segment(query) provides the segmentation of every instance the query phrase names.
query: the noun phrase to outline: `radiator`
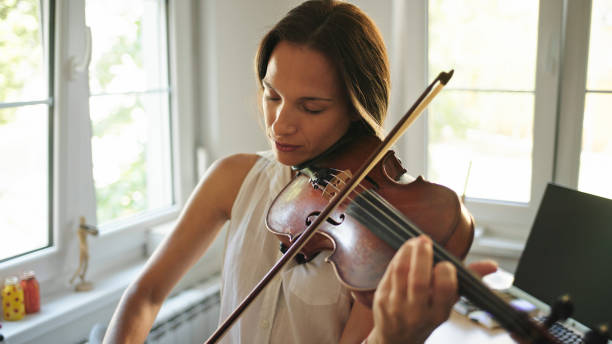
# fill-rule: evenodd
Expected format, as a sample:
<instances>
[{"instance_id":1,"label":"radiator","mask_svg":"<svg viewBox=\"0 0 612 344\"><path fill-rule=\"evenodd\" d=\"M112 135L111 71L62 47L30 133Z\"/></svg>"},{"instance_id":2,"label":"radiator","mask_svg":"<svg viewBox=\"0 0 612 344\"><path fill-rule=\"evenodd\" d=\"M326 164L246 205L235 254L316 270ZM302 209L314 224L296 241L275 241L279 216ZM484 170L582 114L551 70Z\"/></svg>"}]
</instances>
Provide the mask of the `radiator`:
<instances>
[{"instance_id":1,"label":"radiator","mask_svg":"<svg viewBox=\"0 0 612 344\"><path fill-rule=\"evenodd\" d=\"M218 324L219 312L219 288L218 283L212 284L208 283L184 291L168 299L163 305L149 334L145 343L150 344L202 344L212 333L216 328Z\"/></svg>"}]
</instances>

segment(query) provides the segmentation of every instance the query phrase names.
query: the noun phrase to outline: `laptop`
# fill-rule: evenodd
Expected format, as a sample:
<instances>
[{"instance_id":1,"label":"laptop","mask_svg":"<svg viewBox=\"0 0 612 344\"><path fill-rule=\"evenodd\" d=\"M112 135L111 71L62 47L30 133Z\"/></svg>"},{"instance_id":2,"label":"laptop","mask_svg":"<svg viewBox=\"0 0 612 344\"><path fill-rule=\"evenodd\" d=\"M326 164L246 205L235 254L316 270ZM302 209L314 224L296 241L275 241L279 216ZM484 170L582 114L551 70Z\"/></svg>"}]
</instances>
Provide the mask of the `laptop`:
<instances>
[{"instance_id":1,"label":"laptop","mask_svg":"<svg viewBox=\"0 0 612 344\"><path fill-rule=\"evenodd\" d=\"M580 339L589 329L596 328L605 323L612 327L612 200L581 192L551 183L547 187L541 202L524 250L520 258L509 293L530 302L542 310L548 311L550 306L562 295L569 294L573 301L574 311L570 319L557 325L555 331L568 330L579 337L576 342L581 343ZM607 343L612 344L610 337Z\"/></svg>"}]
</instances>

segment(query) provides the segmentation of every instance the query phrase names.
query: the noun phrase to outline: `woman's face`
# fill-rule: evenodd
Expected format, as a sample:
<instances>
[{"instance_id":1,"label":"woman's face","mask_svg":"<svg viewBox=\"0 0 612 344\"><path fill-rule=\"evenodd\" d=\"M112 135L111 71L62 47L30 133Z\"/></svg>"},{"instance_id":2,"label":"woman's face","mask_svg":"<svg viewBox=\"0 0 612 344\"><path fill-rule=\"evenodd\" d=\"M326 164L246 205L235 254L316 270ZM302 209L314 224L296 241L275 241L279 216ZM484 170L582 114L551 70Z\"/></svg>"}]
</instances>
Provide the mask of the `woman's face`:
<instances>
[{"instance_id":1,"label":"woman's face","mask_svg":"<svg viewBox=\"0 0 612 344\"><path fill-rule=\"evenodd\" d=\"M314 157L323 152L340 138L347 131L350 124L349 107L335 68L329 60L322 54L305 46L282 41L274 49L269 60L266 74L263 80L264 89L262 102L268 138L279 162L288 165L296 165Z\"/></svg>"}]
</instances>

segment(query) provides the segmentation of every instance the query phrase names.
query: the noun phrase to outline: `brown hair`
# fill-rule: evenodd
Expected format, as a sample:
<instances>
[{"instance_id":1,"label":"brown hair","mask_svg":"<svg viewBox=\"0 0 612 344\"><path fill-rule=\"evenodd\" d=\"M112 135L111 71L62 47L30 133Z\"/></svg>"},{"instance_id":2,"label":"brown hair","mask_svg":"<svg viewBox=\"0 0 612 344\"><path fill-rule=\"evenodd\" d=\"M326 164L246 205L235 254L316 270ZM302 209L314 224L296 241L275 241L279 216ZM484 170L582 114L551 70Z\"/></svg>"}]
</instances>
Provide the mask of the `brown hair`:
<instances>
[{"instance_id":1,"label":"brown hair","mask_svg":"<svg viewBox=\"0 0 612 344\"><path fill-rule=\"evenodd\" d=\"M284 41L305 45L326 55L336 67L352 108L372 132L377 135L381 134L389 100L390 80L386 49L378 28L368 16L357 7L351 4L334 0L312 0L305 2L288 12L286 16L273 27L261 41L255 60L255 67L260 86L263 87L262 81L266 74L268 63L273 50L279 42Z\"/></svg>"}]
</instances>

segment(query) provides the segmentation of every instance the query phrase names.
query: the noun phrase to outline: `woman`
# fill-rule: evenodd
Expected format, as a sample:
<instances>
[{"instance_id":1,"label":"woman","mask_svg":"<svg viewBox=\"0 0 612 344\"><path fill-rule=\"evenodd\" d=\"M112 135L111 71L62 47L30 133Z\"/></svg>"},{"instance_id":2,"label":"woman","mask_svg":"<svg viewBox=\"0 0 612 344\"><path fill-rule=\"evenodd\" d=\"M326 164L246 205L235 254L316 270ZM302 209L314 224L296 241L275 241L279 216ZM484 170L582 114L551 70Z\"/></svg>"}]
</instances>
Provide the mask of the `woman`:
<instances>
[{"instance_id":1,"label":"woman","mask_svg":"<svg viewBox=\"0 0 612 344\"><path fill-rule=\"evenodd\" d=\"M208 248L224 223L230 221L222 281L221 318L225 318L279 258L278 240L265 229L264 220L269 203L293 175L289 166L297 165L321 155L340 139L368 132L375 135L380 133L388 104L389 86L388 63L384 44L376 27L366 15L353 5L335 1L309 1L290 11L262 40L256 59L256 69L261 88L261 98L267 136L273 150L258 155L238 154L215 161L192 195L175 229L151 258L140 277L127 289L114 315L104 342L143 342L162 303L174 285ZM419 343L424 341L434 328L446 319L457 296L456 271L449 263L432 264L432 245L427 237L407 241L395 255L377 289L372 310L353 300L350 294L336 279L330 264L325 264L323 253L304 264L292 263L262 293L223 339L227 342L356 343ZM490 272L495 266L486 263L476 266L481 273Z\"/></svg>"}]
</instances>

